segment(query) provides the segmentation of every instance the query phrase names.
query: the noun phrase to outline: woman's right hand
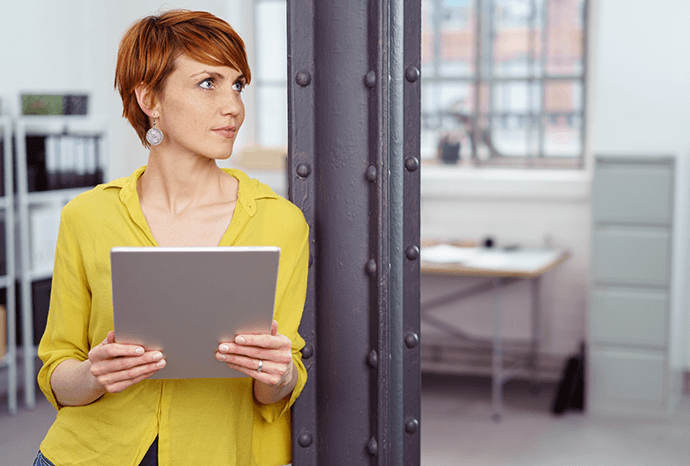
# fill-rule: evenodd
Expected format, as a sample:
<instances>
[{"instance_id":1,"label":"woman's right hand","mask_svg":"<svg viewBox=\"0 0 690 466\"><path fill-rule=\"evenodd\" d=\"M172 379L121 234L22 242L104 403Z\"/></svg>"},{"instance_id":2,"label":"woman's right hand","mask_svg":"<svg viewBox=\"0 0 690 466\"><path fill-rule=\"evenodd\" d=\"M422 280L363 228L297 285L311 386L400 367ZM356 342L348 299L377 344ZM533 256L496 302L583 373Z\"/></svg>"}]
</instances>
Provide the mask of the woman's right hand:
<instances>
[{"instance_id":1,"label":"woman's right hand","mask_svg":"<svg viewBox=\"0 0 690 466\"><path fill-rule=\"evenodd\" d=\"M115 343L114 332L110 331L104 341L95 347L87 354L91 365L90 372L97 380L100 385L109 393L118 393L147 378L165 366L166 362L161 351L145 351L143 347L136 345Z\"/></svg>"}]
</instances>

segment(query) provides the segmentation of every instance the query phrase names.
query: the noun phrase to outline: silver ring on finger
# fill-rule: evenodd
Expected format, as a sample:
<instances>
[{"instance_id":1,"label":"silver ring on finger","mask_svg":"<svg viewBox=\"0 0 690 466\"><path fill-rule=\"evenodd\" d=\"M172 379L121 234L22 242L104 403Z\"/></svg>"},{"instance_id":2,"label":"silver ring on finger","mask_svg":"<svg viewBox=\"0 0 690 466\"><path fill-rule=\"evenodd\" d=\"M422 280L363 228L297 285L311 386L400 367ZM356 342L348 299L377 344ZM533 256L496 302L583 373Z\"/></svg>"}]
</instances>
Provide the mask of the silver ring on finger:
<instances>
[{"instance_id":1,"label":"silver ring on finger","mask_svg":"<svg viewBox=\"0 0 690 466\"><path fill-rule=\"evenodd\" d=\"M263 365L263 361L261 360L258 361L258 366L256 370L256 372L262 372Z\"/></svg>"}]
</instances>

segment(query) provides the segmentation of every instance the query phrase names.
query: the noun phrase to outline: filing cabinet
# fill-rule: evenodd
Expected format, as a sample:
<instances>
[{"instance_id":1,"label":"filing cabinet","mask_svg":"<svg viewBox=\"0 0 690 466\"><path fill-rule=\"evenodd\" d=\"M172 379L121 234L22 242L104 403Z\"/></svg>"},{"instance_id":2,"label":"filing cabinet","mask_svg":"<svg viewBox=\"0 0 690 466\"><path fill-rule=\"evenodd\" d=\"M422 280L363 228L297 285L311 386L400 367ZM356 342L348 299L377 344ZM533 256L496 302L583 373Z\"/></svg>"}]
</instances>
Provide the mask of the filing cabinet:
<instances>
[{"instance_id":1,"label":"filing cabinet","mask_svg":"<svg viewBox=\"0 0 690 466\"><path fill-rule=\"evenodd\" d=\"M681 375L686 362L684 328L687 311L688 259L687 213L688 207L688 164L684 158L672 156L598 156L595 160L592 194L592 217L591 260L588 335L587 407L589 412L664 416L672 412L681 393Z\"/></svg>"}]
</instances>

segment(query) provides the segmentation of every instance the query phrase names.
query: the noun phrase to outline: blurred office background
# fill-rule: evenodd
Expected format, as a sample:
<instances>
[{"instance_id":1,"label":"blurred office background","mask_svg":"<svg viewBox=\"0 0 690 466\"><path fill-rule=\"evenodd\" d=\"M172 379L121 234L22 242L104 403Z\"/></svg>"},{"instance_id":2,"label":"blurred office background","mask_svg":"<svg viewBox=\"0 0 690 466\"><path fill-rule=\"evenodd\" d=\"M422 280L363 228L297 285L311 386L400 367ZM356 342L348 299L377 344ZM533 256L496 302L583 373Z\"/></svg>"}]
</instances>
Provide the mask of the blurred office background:
<instances>
[{"instance_id":1,"label":"blurred office background","mask_svg":"<svg viewBox=\"0 0 690 466\"><path fill-rule=\"evenodd\" d=\"M672 180L690 153L690 27L690 2L679 0L422 0L422 239L481 243L490 238L495 247L515 246L566 249L571 257L543 277L540 294L540 352L537 376L542 389L532 394L524 372L506 386L505 413L500 423L491 421L490 359L434 326L422 325L423 363L422 464L521 464L689 464L690 420L682 379L690 367L690 305L680 290L689 288L688 277L687 247L675 247L679 238L686 238L690 200L674 197L676 192L687 192L679 179L670 188L674 209L669 221L669 256L673 273L668 286L639 287L653 294L664 288L669 294L659 342L635 344L623 336L615 342L593 341L592 293L598 282L592 270L593 236L599 221L593 214L593 182L598 156L652 156L674 160ZM228 166L240 167L286 196L287 101L285 0L124 0L116 2L94 2L86 0L27 0L0 6L0 117L11 122L22 120L21 94L63 94L88 95L85 124L100 128L103 177L110 179L128 175L146 162L147 153L121 113L121 101L113 86L116 52L121 35L134 20L165 8L205 9L229 21L246 41L254 79L243 95L248 115ZM557 418L550 412L565 365L585 342L600 369L630 363L635 370L652 367L627 358L628 354L642 354L643 361L660 361L659 374L664 378L659 409L652 414L621 410L614 414L572 412ZM18 416L9 416L7 409L8 368L0 368L0 463L9 464L2 458L31 458L54 413L39 393L36 411L27 410L20 395ZM492 294L482 294L443 307L436 316L480 340L492 337ZM528 282L518 282L503 290L504 334L520 355L519 342L530 339L531 289ZM472 286L472 280L423 275L422 302L430 301L460 286ZM34 214L33 222L51 222L61 201L52 202L52 213ZM22 354L17 353L18 381L22 386ZM646 233L660 226L639 223ZM62 131L63 120L49 123ZM35 258L36 250L18 252ZM24 247L40 248L35 239Z\"/></svg>"}]
</instances>

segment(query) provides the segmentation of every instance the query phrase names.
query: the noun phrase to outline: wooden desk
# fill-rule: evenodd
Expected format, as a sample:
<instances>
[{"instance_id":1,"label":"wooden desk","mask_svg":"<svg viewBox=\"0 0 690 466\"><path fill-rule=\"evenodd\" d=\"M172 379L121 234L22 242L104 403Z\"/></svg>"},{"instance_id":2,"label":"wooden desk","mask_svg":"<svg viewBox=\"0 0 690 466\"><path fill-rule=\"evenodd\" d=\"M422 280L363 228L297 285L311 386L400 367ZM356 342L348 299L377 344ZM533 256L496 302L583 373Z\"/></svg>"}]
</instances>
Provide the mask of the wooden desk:
<instances>
[{"instance_id":1,"label":"wooden desk","mask_svg":"<svg viewBox=\"0 0 690 466\"><path fill-rule=\"evenodd\" d=\"M432 315L431 311L436 308L482 292L494 291L494 324L493 339L491 343L492 361L492 392L493 420L500 420L502 413L502 387L521 367L504 368L503 342L501 328L502 307L501 300L501 291L504 286L519 280L528 279L532 284L532 335L529 365L534 379L536 372L539 344L540 330L539 326L541 310L540 301L541 276L567 260L571 254L564 250L530 249L517 248L509 250L497 248L461 247L452 245L427 242L422 244L421 263L421 273L425 275L438 275L480 278L487 278L487 281L467 290L457 291L421 304L421 319L426 323L441 329L458 338L480 344L478 340Z\"/></svg>"}]
</instances>

